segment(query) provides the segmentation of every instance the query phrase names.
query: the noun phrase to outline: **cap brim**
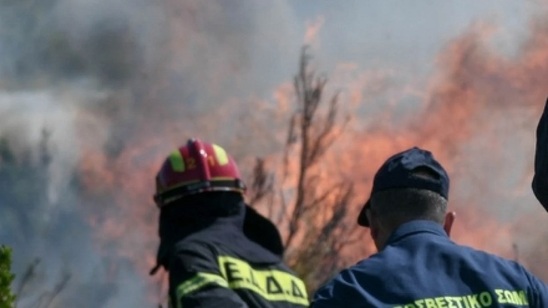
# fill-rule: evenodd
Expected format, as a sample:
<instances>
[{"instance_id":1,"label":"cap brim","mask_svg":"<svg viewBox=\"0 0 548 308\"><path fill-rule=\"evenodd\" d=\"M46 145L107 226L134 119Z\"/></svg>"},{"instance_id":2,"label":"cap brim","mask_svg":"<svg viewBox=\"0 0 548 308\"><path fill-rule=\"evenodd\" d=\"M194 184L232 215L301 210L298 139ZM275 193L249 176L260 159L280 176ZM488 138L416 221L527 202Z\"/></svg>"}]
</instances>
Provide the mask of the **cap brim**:
<instances>
[{"instance_id":1,"label":"cap brim","mask_svg":"<svg viewBox=\"0 0 548 308\"><path fill-rule=\"evenodd\" d=\"M368 200L364 205L362 208L357 220L357 222L360 226L369 227L370 225L366 214L366 210L370 205L370 200Z\"/></svg>"}]
</instances>

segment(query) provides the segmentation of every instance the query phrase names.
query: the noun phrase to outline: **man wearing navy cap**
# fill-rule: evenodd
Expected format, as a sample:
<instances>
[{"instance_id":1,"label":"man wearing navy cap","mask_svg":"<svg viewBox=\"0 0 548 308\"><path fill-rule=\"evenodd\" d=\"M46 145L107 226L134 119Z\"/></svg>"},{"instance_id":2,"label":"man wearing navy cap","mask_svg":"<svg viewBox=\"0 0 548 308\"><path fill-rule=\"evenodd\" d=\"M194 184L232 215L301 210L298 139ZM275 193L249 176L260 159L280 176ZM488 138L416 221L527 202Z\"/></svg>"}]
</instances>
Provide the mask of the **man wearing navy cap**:
<instances>
[{"instance_id":1,"label":"man wearing navy cap","mask_svg":"<svg viewBox=\"0 0 548 308\"><path fill-rule=\"evenodd\" d=\"M372 237L379 252L340 273L315 293L311 307L392 307L407 308L456 307L461 308L484 307L548 307L548 286L517 263L491 254L455 244L448 238L455 216L455 212L446 212L449 189L449 178L445 170L434 158L430 152L415 147L390 157L375 175L371 196L364 206L358 218L358 224L370 228Z\"/></svg>"}]
</instances>

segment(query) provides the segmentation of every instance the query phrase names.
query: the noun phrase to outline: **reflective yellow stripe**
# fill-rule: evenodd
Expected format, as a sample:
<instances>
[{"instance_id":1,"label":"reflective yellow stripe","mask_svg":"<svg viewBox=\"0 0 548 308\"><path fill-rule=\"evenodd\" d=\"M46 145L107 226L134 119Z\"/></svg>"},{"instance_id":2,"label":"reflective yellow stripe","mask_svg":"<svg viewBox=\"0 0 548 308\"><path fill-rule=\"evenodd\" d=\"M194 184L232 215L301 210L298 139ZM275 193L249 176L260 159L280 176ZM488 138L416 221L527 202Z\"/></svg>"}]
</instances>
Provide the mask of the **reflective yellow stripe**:
<instances>
[{"instance_id":1,"label":"reflective yellow stripe","mask_svg":"<svg viewBox=\"0 0 548 308\"><path fill-rule=\"evenodd\" d=\"M201 288L212 284L227 288L228 288L228 284L226 280L222 277L218 275L214 274L206 273L198 273L193 277L183 282L178 286L176 291L177 297L177 307L180 307L181 303L181 299L191 293Z\"/></svg>"},{"instance_id":2,"label":"reflective yellow stripe","mask_svg":"<svg viewBox=\"0 0 548 308\"><path fill-rule=\"evenodd\" d=\"M252 268L247 262L233 257L225 256L219 256L218 261L221 272L224 278L228 281L228 285L233 289L243 288L258 294L269 301L285 301L306 306L309 304L304 282L297 277L287 272L273 269L265 270L260 270Z\"/></svg>"},{"instance_id":3,"label":"reflective yellow stripe","mask_svg":"<svg viewBox=\"0 0 548 308\"><path fill-rule=\"evenodd\" d=\"M173 170L177 172L184 172L185 170L185 164L180 151L179 150L175 150L170 154L169 159Z\"/></svg>"},{"instance_id":4,"label":"reflective yellow stripe","mask_svg":"<svg viewBox=\"0 0 548 308\"><path fill-rule=\"evenodd\" d=\"M229 160L228 156L225 150L221 147L215 144L212 145L215 155L216 159L219 165L224 165L228 164Z\"/></svg>"}]
</instances>

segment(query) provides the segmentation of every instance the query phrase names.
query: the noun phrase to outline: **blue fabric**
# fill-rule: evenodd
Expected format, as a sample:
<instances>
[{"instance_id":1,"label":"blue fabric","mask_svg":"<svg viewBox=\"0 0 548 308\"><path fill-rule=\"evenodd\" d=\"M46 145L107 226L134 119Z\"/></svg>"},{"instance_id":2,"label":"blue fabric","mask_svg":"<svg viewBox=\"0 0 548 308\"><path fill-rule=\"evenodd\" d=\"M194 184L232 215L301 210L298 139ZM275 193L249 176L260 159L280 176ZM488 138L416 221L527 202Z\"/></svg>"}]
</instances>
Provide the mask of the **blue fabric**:
<instances>
[{"instance_id":1,"label":"blue fabric","mask_svg":"<svg viewBox=\"0 0 548 308\"><path fill-rule=\"evenodd\" d=\"M436 161L431 152L415 147L410 149L392 156L383 164L376 174L373 183L372 194L380 191L397 188L408 188L427 189L435 192L447 199L449 191L449 176L439 162ZM438 176L436 178L426 178L413 175L413 171L421 167L426 168Z\"/></svg>"},{"instance_id":2,"label":"blue fabric","mask_svg":"<svg viewBox=\"0 0 548 308\"><path fill-rule=\"evenodd\" d=\"M423 307L548 307L548 288L546 284L532 275L518 263L467 247L456 244L449 239L441 225L428 221L415 221L401 225L389 238L387 245L382 251L344 270L315 293L311 307L400 307L404 308Z\"/></svg>"}]
</instances>

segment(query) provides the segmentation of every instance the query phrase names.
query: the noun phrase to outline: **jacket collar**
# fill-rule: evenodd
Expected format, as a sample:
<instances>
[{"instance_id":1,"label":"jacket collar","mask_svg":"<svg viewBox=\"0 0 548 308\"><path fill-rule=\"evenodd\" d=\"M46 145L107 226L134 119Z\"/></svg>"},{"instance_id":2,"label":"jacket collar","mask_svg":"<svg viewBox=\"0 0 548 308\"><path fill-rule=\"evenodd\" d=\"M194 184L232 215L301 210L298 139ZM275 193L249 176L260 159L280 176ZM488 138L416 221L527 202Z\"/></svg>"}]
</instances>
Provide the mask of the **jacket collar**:
<instances>
[{"instance_id":1,"label":"jacket collar","mask_svg":"<svg viewBox=\"0 0 548 308\"><path fill-rule=\"evenodd\" d=\"M442 225L438 223L432 221L424 220L415 220L403 224L398 227L390 236L386 244L389 245L399 241L409 236L420 233L428 233L444 237L449 238Z\"/></svg>"}]
</instances>

